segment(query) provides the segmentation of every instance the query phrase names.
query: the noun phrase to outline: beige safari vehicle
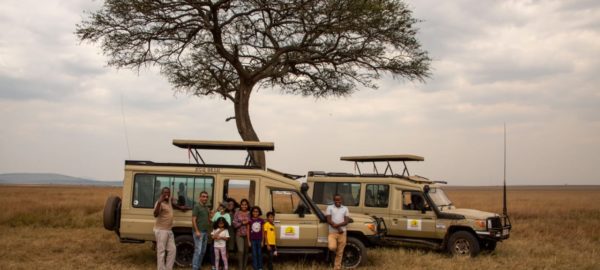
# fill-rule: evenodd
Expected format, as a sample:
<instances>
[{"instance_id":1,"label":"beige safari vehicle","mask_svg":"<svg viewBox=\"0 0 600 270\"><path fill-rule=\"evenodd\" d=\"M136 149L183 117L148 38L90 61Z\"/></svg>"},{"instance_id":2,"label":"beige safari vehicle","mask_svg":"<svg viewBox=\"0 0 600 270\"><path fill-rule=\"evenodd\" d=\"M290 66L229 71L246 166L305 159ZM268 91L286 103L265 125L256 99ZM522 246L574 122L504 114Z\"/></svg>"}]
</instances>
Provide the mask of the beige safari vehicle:
<instances>
[{"instance_id":1,"label":"beige safari vehicle","mask_svg":"<svg viewBox=\"0 0 600 270\"><path fill-rule=\"evenodd\" d=\"M330 198L334 194L340 194L351 213L359 213L383 219L387 231L384 239L412 245L423 245L437 249L445 249L452 254L475 256L482 250L494 251L498 242L509 238L511 226L504 202L504 215L469 209L456 208L440 186L446 182L432 181L426 178L410 174L405 162L414 161L424 161L423 157L412 155L387 155L385 156L363 156L341 157L341 160L354 162L358 174L343 173L309 172L307 180L313 199L322 209L332 202ZM400 162L405 166L401 174L394 174L390 162ZM372 163L374 173L361 173L359 163ZM386 165L382 173L376 165L382 163Z\"/></svg>"},{"instance_id":2,"label":"beige safari vehicle","mask_svg":"<svg viewBox=\"0 0 600 270\"><path fill-rule=\"evenodd\" d=\"M201 191L208 191L210 208L216 210L216 205L228 198L234 198L238 202L243 198L247 198L251 205L258 205L264 212L272 211L276 213L275 222L278 250L279 254L322 254L329 259L327 248L328 225L324 214L307 195L308 185L297 180L300 176L286 174L269 169L265 170L255 166L250 154L243 165L228 165L206 164L198 149L227 150L266 151L275 149L273 143L259 142L243 142L174 140L173 145L187 150L190 164L172 163L159 163L148 161L126 161L122 198L112 196L107 199L104 211L104 225L106 229L114 231L121 243L142 243L155 240L153 229L154 222L153 207L160 193L162 187L170 187L172 196L177 204L191 208L197 203L197 199ZM350 268L355 267L366 261L367 247L379 238L376 220L369 216L357 214L351 217L353 221L348 227L348 244L344 251L344 266ZM190 266L193 256L194 244L192 236L191 211L184 212L175 209L173 230L177 249L176 264L180 266Z\"/></svg>"}]
</instances>

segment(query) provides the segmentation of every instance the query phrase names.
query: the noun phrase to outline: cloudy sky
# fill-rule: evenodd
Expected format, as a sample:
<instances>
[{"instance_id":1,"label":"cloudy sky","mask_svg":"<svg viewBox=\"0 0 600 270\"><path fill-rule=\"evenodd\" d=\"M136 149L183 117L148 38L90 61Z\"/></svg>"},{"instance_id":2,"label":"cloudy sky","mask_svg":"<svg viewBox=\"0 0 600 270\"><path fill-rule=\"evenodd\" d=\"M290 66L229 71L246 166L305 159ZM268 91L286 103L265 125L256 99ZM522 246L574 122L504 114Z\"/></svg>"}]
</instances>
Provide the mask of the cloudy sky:
<instances>
[{"instance_id":1,"label":"cloudy sky","mask_svg":"<svg viewBox=\"0 0 600 270\"><path fill-rule=\"evenodd\" d=\"M275 142L276 151L266 154L269 167L300 175L312 170L353 172L352 164L338 160L343 155L399 154L407 153L425 156L425 161L410 166L411 172L455 185L501 185L503 166L503 123L508 127L508 183L516 185L562 184L600 184L600 7L600 1L415 1L408 1L416 17L421 19L419 39L432 58L432 77L423 83L383 78L378 89L362 89L349 98L319 100L285 95L270 89L260 90L251 101L251 116L261 140ZM80 0L4 0L0 13L0 173L47 172L105 180L122 180L124 159L187 163L187 153L170 145L173 138L195 139L240 140L233 121L225 122L226 118L233 115L233 106L228 102L214 98L202 99L174 93L167 81L153 68L136 71L115 69L106 65L107 59L96 44L80 44L73 33L85 10L96 10L102 1ZM244 155L207 153L205 158L219 163L234 163L243 160Z\"/></svg>"}]
</instances>

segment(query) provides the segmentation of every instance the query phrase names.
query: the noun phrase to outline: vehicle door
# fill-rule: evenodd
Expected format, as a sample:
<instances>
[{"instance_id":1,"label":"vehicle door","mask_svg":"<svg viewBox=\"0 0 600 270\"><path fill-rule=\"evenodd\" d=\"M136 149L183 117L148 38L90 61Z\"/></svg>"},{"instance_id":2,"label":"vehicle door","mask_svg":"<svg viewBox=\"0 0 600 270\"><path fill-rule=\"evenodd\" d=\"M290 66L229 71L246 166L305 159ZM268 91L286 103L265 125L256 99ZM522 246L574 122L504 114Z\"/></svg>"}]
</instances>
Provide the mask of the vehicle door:
<instances>
[{"instance_id":1,"label":"vehicle door","mask_svg":"<svg viewBox=\"0 0 600 270\"><path fill-rule=\"evenodd\" d=\"M434 238L436 229L436 214L426 202L423 192L416 190L403 190L395 187L393 197L395 198L390 215L392 221L391 224L387 223L388 229L388 234L395 236L422 238Z\"/></svg>"},{"instance_id":2,"label":"vehicle door","mask_svg":"<svg viewBox=\"0 0 600 270\"><path fill-rule=\"evenodd\" d=\"M276 229L277 241L277 246L288 247L295 247L314 246L317 244L319 224L319 220L316 214L310 208L308 204L297 191L289 189L270 188L270 193L271 205L275 215L274 221Z\"/></svg>"}]
</instances>

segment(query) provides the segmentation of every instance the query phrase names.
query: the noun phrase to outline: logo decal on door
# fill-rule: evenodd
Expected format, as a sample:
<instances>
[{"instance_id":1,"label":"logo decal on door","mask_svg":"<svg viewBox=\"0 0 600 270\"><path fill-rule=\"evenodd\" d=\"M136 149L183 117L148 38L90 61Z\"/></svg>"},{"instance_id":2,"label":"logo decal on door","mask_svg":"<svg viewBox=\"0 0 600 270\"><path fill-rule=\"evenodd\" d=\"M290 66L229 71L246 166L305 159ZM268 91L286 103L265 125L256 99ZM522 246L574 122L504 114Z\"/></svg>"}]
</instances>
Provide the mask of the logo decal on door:
<instances>
[{"instance_id":1,"label":"logo decal on door","mask_svg":"<svg viewBox=\"0 0 600 270\"><path fill-rule=\"evenodd\" d=\"M299 239L299 237L300 231L299 226L285 225L281 225L280 238L283 239Z\"/></svg>"},{"instance_id":2,"label":"logo decal on door","mask_svg":"<svg viewBox=\"0 0 600 270\"><path fill-rule=\"evenodd\" d=\"M419 219L408 219L407 222L407 230L416 231L421 231L422 229L421 224L421 220Z\"/></svg>"}]
</instances>

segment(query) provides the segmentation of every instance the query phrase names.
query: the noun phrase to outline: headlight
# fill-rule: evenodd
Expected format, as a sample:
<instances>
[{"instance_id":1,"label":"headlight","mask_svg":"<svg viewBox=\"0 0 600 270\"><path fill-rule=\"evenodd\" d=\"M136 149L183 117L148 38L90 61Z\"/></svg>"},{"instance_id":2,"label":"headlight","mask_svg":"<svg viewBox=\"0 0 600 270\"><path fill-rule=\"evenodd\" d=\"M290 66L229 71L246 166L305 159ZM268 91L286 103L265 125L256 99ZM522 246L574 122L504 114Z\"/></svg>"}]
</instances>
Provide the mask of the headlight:
<instances>
[{"instance_id":1,"label":"headlight","mask_svg":"<svg viewBox=\"0 0 600 270\"><path fill-rule=\"evenodd\" d=\"M478 227L482 228L486 228L486 221L484 220L475 220L475 225Z\"/></svg>"},{"instance_id":2,"label":"headlight","mask_svg":"<svg viewBox=\"0 0 600 270\"><path fill-rule=\"evenodd\" d=\"M375 224L371 223L367 223L364 225L366 225L368 229L374 232L376 232L376 228Z\"/></svg>"}]
</instances>

